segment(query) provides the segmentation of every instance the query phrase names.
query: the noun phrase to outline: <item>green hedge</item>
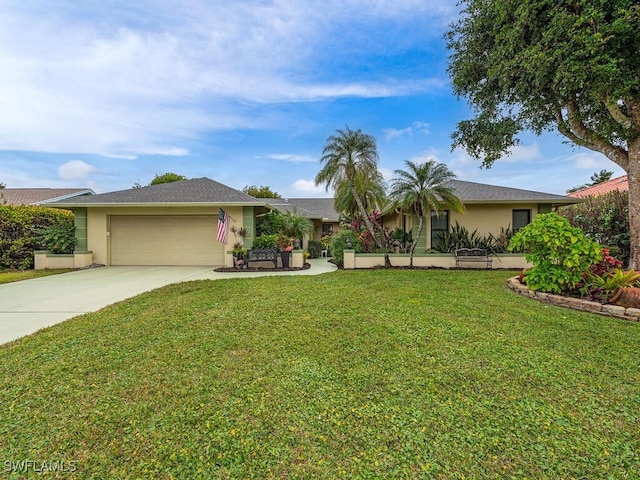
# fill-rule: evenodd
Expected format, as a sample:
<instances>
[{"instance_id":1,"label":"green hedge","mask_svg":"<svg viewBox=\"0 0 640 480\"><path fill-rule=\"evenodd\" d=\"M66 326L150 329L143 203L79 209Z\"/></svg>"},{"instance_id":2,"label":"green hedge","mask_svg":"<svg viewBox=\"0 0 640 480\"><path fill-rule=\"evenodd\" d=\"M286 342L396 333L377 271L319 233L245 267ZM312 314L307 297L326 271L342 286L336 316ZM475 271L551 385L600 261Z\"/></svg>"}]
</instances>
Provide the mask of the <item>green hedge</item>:
<instances>
[{"instance_id":1,"label":"green hedge","mask_svg":"<svg viewBox=\"0 0 640 480\"><path fill-rule=\"evenodd\" d=\"M310 258L319 258L321 255L322 251L324 248L322 242L318 240L309 240L308 243L307 248Z\"/></svg>"},{"instance_id":2,"label":"green hedge","mask_svg":"<svg viewBox=\"0 0 640 480\"><path fill-rule=\"evenodd\" d=\"M16 269L23 270L33 268L34 262L34 251L45 249L51 250L57 253L73 253L74 216L71 212L36 206L15 206L1 205L0 210L0 269ZM71 235L71 239L66 238L64 242L60 241L61 232ZM55 245L51 243L54 239L58 240Z\"/></svg>"}]
</instances>

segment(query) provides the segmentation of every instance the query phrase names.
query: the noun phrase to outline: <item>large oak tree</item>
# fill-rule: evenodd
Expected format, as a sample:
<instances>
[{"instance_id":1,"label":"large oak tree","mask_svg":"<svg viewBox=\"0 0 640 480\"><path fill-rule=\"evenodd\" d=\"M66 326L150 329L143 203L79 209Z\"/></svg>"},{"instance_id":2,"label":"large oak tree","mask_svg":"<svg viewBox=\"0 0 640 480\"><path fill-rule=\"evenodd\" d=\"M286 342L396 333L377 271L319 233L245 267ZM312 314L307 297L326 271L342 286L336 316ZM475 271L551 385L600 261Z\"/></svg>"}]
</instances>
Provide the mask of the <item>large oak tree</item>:
<instances>
[{"instance_id":1,"label":"large oak tree","mask_svg":"<svg viewBox=\"0 0 640 480\"><path fill-rule=\"evenodd\" d=\"M625 170L629 179L631 246L631 266L640 268L640 7L637 1L627 0L462 0L463 13L447 34L448 46L452 51L449 68L455 93L468 99L475 111L474 119L461 121L453 135L454 147L460 146L488 167L518 143L517 136L524 129L539 133L556 129L572 143L602 153Z\"/></svg>"}]
</instances>

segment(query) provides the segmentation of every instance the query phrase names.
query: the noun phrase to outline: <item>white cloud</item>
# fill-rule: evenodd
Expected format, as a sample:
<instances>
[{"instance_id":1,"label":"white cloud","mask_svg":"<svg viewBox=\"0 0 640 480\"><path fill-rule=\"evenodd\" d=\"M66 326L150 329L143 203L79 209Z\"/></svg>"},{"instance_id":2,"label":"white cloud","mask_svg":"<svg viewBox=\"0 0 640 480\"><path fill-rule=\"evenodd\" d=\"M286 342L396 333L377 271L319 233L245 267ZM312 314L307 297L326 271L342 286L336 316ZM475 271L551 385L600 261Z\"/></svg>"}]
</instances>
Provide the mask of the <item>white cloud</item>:
<instances>
[{"instance_id":1,"label":"white cloud","mask_svg":"<svg viewBox=\"0 0 640 480\"><path fill-rule=\"evenodd\" d=\"M537 143L534 143L530 145L518 145L512 148L508 154L497 161L499 162L526 162L542 158L542 155L540 151Z\"/></svg>"},{"instance_id":2,"label":"white cloud","mask_svg":"<svg viewBox=\"0 0 640 480\"><path fill-rule=\"evenodd\" d=\"M10 4L0 7L0 71L0 150L25 150L51 152L90 153L128 159L144 154L186 155L182 141L197 138L205 131L271 127L269 120L247 107L257 103L305 102L344 97L387 97L441 89L447 84L444 79L403 76L371 77L354 71L350 78L335 78L325 65L358 57L351 52L371 52L373 45L382 54L400 52L408 46L380 40L364 33L378 22L398 28L410 22L416 31L405 42L415 42L426 20L449 18L455 10L446 0L423 2L416 0L373 2L329 0L320 7L314 2L291 2L287 0L219 2L196 0L187 3L154 1L127 2L116 0L87 4L64 0L53 6L49 1Z\"/></svg>"},{"instance_id":3,"label":"white cloud","mask_svg":"<svg viewBox=\"0 0 640 480\"><path fill-rule=\"evenodd\" d=\"M292 185L293 190L299 193L307 195L319 196L324 197L328 197L332 196L332 192L327 192L324 185L316 186L314 180L308 180L300 179L295 181Z\"/></svg>"},{"instance_id":4,"label":"white cloud","mask_svg":"<svg viewBox=\"0 0 640 480\"><path fill-rule=\"evenodd\" d=\"M405 136L412 137L416 133L427 135L429 134L429 125L428 123L416 121L412 123L412 125L403 129L399 129L389 128L383 130L384 138L386 140L390 140L398 137Z\"/></svg>"},{"instance_id":5,"label":"white cloud","mask_svg":"<svg viewBox=\"0 0 640 480\"><path fill-rule=\"evenodd\" d=\"M290 154L272 154L270 155L260 156L255 158L264 158L269 159L289 162L294 163L302 163L317 162L319 158L311 157L306 155Z\"/></svg>"},{"instance_id":6,"label":"white cloud","mask_svg":"<svg viewBox=\"0 0 640 480\"><path fill-rule=\"evenodd\" d=\"M63 180L73 180L84 179L96 171L96 167L86 163L81 160L71 160L61 165L58 169L58 175Z\"/></svg>"},{"instance_id":7,"label":"white cloud","mask_svg":"<svg viewBox=\"0 0 640 480\"><path fill-rule=\"evenodd\" d=\"M569 159L576 169L585 170L598 171L602 169L606 169L610 170L613 165L611 161L603 155L595 152L583 152L572 155Z\"/></svg>"}]
</instances>

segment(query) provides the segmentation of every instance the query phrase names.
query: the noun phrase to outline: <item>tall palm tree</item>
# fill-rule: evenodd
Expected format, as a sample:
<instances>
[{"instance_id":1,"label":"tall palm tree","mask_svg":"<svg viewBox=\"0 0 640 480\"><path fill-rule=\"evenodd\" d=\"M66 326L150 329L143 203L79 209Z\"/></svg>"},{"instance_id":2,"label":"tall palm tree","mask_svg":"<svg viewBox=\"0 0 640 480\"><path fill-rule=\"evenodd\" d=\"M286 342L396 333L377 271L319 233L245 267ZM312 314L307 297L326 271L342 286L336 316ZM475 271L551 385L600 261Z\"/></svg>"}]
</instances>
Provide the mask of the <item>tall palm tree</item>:
<instances>
[{"instance_id":1,"label":"tall palm tree","mask_svg":"<svg viewBox=\"0 0 640 480\"><path fill-rule=\"evenodd\" d=\"M316 185L325 184L327 191L331 186L336 193L345 188L349 189L368 230L374 239L378 247L383 251L386 267L391 266L387 250L375 233L374 228L367 214L358 185L365 179L378 178L379 174L377 166L378 156L376 144L374 137L364 133L360 130L351 130L347 125L344 130L337 129L335 134L328 138L320 162L324 165L314 180Z\"/></svg>"},{"instance_id":2,"label":"tall palm tree","mask_svg":"<svg viewBox=\"0 0 640 480\"><path fill-rule=\"evenodd\" d=\"M455 174L449 170L445 164L438 163L434 160L430 160L424 163L418 164L410 161L406 161L407 170L395 170L396 177L391 182L391 191L389 196L393 206L402 210L415 212L419 219L418 230L410 249L410 265L413 266L413 255L423 229L425 217L433 210L438 216L446 209L451 209L458 212L464 211L464 206L462 202L455 194L452 188L445 185L449 181L455 179Z\"/></svg>"}]
</instances>

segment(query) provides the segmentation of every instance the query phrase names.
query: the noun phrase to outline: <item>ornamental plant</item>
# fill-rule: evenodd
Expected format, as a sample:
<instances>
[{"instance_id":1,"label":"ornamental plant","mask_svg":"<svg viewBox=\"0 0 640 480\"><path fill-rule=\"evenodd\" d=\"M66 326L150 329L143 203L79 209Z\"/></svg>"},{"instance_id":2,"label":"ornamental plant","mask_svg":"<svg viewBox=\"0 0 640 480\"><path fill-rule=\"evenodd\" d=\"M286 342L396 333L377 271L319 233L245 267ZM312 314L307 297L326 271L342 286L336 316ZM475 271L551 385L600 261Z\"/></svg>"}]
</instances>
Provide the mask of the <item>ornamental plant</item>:
<instances>
[{"instance_id":1,"label":"ornamental plant","mask_svg":"<svg viewBox=\"0 0 640 480\"><path fill-rule=\"evenodd\" d=\"M588 271L592 264L599 262L602 258L602 250L599 244L585 236L581 230L570 225L568 220L555 212L538 215L535 221L519 230L510 241L509 251L524 250L526 260L532 263L533 267L524 273L524 280L528 287L537 291L553 293L566 293L575 290L583 279L583 273Z\"/></svg>"},{"instance_id":2,"label":"ornamental plant","mask_svg":"<svg viewBox=\"0 0 640 480\"><path fill-rule=\"evenodd\" d=\"M586 275L583 287L580 290L581 294L589 299L599 301L604 303L609 301L616 291L620 288L637 287L640 280L640 273L633 270L624 270L616 267L613 271L606 272L601 275Z\"/></svg>"},{"instance_id":3,"label":"ornamental plant","mask_svg":"<svg viewBox=\"0 0 640 480\"><path fill-rule=\"evenodd\" d=\"M347 241L351 242L351 248L357 253L363 252L363 248L358 235L354 230L348 229L344 229L333 235L331 247L333 261L340 266L344 265L344 251L347 247Z\"/></svg>"}]
</instances>

